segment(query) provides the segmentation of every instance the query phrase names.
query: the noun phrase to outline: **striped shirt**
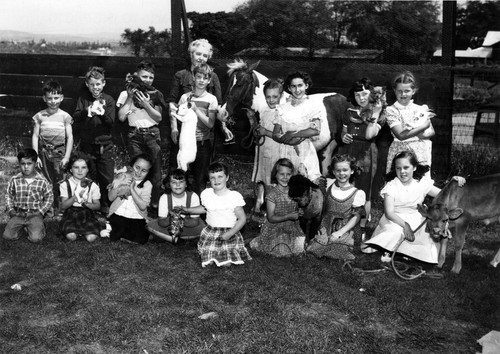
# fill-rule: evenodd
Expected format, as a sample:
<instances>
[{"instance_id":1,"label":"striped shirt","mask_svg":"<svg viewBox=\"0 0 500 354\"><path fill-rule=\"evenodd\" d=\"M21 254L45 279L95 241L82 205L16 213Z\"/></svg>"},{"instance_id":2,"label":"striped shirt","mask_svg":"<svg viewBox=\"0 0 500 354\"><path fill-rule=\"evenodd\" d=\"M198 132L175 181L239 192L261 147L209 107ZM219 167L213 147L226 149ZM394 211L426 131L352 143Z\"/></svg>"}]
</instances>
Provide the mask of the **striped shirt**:
<instances>
[{"instance_id":1,"label":"striped shirt","mask_svg":"<svg viewBox=\"0 0 500 354\"><path fill-rule=\"evenodd\" d=\"M17 174L10 179L8 183L6 197L7 211L18 209L26 209L30 211L40 211L43 215L51 208L54 198L51 184L40 173L36 172L35 176L29 179L30 183L29 184L22 173Z\"/></svg>"}]
</instances>

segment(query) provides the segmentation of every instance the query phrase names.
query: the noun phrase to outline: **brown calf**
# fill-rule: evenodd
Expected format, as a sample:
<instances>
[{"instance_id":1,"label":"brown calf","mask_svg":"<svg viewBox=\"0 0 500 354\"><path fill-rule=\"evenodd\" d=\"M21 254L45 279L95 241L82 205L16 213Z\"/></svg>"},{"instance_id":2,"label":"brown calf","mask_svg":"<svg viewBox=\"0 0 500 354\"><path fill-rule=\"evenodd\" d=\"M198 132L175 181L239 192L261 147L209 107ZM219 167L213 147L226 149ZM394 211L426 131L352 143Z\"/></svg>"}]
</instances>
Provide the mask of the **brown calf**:
<instances>
[{"instance_id":1,"label":"brown calf","mask_svg":"<svg viewBox=\"0 0 500 354\"><path fill-rule=\"evenodd\" d=\"M500 220L500 174L495 174L477 178L467 179L465 186L459 187L457 182L453 180L446 184L439 194L435 197L430 207L418 205L418 209L421 214L428 219L427 225L432 236L436 237L445 236L448 232L448 223L451 222L455 227L455 236L456 241L455 260L451 272L459 274L462 266L462 251L465 240L465 235L468 224L472 221L477 220L483 221L486 225L495 221ZM445 261L446 252L447 238L443 237L442 244L439 255L438 267L442 267ZM491 264L496 266L495 262L498 263L497 257L500 257L500 249Z\"/></svg>"}]
</instances>

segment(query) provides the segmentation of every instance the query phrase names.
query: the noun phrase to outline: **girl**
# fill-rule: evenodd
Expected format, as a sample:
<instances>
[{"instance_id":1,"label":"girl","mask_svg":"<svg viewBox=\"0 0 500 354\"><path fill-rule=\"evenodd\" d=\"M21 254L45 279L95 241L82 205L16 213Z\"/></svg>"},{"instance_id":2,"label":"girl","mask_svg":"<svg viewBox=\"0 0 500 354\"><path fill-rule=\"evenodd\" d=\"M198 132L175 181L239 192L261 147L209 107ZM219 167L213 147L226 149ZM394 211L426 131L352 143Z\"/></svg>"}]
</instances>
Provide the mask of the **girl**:
<instances>
[{"instance_id":1,"label":"girl","mask_svg":"<svg viewBox=\"0 0 500 354\"><path fill-rule=\"evenodd\" d=\"M373 102L372 93L374 86L370 80L366 78L362 79L354 82L349 92L347 99L352 105L345 113L343 120L343 127L341 135L343 145L339 147L339 154L347 154L354 157L360 170L360 174L356 180L356 186L364 191L366 196L365 211L366 217L362 218L359 226L364 229L367 223L371 218L371 198L373 181L377 168L377 161L378 151L373 139L378 135L381 128L380 121L383 117L382 111L383 107L380 100Z\"/></svg>"},{"instance_id":2,"label":"girl","mask_svg":"<svg viewBox=\"0 0 500 354\"><path fill-rule=\"evenodd\" d=\"M263 90L266 102L268 107L259 112L260 116L260 124L257 131L260 136L264 138L262 146L256 145L253 173L252 174L252 181L259 184L254 212L259 212L264 201L264 187L271 184L273 165L279 157L278 152L279 152L280 144L272 139L274 126L273 122L277 111L276 109L280 101L283 94L283 81L280 79L270 79L264 83Z\"/></svg>"},{"instance_id":3,"label":"girl","mask_svg":"<svg viewBox=\"0 0 500 354\"><path fill-rule=\"evenodd\" d=\"M332 258L350 260L355 258L348 248L354 245L353 230L361 218L362 209L366 201L366 196L363 190L355 188L352 184L354 177L358 174L359 168L355 159L348 155L344 154L342 155L335 155L332 159L331 170L336 179L327 179L326 206L324 210L320 231L308 248L307 251L318 257L326 256Z\"/></svg>"},{"instance_id":4,"label":"girl","mask_svg":"<svg viewBox=\"0 0 500 354\"><path fill-rule=\"evenodd\" d=\"M245 203L241 194L227 188L227 182L229 178L229 172L227 166L222 163L214 162L209 167L209 178L211 187L204 190L201 194L201 206L187 208L181 207L184 213L189 214L196 214L207 213L206 221L208 225L202 231L198 245L198 251L201 257L203 267L215 262L216 266L229 266L233 264L239 265L244 264L244 260L252 260L245 246L243 238L240 231L246 222L246 216L243 207Z\"/></svg>"},{"instance_id":5,"label":"girl","mask_svg":"<svg viewBox=\"0 0 500 354\"><path fill-rule=\"evenodd\" d=\"M426 195L435 197L441 190L433 185L434 181L429 178L422 178L430 168L420 164L412 151L402 151L394 158L391 167L391 172L386 176L390 180L381 191L381 195L384 199L384 213L370 240L366 242L363 248L363 252L370 253L376 250L369 246L377 246L392 252L403 235L408 242L403 242L399 248L398 252L428 263L438 263L438 244L426 231L425 225L416 230L425 219L417 210L417 205L422 203ZM461 177L453 177L462 186L466 181Z\"/></svg>"},{"instance_id":6,"label":"girl","mask_svg":"<svg viewBox=\"0 0 500 354\"><path fill-rule=\"evenodd\" d=\"M187 207L195 207L200 205L200 200L198 195L190 190L187 177L186 172L180 169L175 169L162 181L166 192L160 197L159 206L158 220L154 220L149 223L147 227L151 234L173 243L177 243L178 237L174 236L169 233L167 228L171 221L171 213L173 209L180 206ZM199 237L205 225L205 224L198 215L184 217L182 232L179 237L183 239L194 239Z\"/></svg>"},{"instance_id":7,"label":"girl","mask_svg":"<svg viewBox=\"0 0 500 354\"><path fill-rule=\"evenodd\" d=\"M260 236L253 239L250 244L251 248L279 257L304 253L305 235L299 226L299 209L298 204L289 197L288 193L289 189L288 184L290 178L294 172L294 167L291 161L285 158L281 158L275 164L272 170L271 177L271 182L275 184L266 198L267 214L267 218L262 227Z\"/></svg>"},{"instance_id":8,"label":"girl","mask_svg":"<svg viewBox=\"0 0 500 354\"><path fill-rule=\"evenodd\" d=\"M110 235L111 241L117 241L121 239L135 243L143 244L148 241L149 235L146 225L147 209L151 200L152 185L148 178L153 163L151 157L146 154L139 154L132 159L130 164L132 167L132 175L130 179L130 195L118 195L118 188L112 188L109 192L109 198L112 202L110 209L108 218L112 229Z\"/></svg>"},{"instance_id":9,"label":"girl","mask_svg":"<svg viewBox=\"0 0 500 354\"><path fill-rule=\"evenodd\" d=\"M68 240L75 241L79 235L83 235L89 243L96 240L102 227L94 214L94 210L99 210L101 206L99 201L101 196L99 188L94 182L87 178L89 171L89 163L87 155L72 154L68 163L70 178L60 183L59 188L61 199L61 207L64 212L60 223L62 232Z\"/></svg>"},{"instance_id":10,"label":"girl","mask_svg":"<svg viewBox=\"0 0 500 354\"><path fill-rule=\"evenodd\" d=\"M414 152L419 163L423 165L431 166L432 151L432 143L429 139L436 134L429 119L435 115L430 112L427 105L421 105L414 104L412 98L418 89L416 80L411 72L407 71L397 75L393 80L392 87L398 100L391 106L387 107L386 112L386 119L394 137L394 140L389 149L387 163L386 172L390 173L392 160L400 152L410 150Z\"/></svg>"},{"instance_id":11,"label":"girl","mask_svg":"<svg viewBox=\"0 0 500 354\"><path fill-rule=\"evenodd\" d=\"M321 176L317 154L311 139L313 139L320 134L320 116L322 112L321 108L308 99L306 92L312 85L312 81L309 75L303 72L296 72L289 75L285 81L285 86L292 96L288 102L278 107L278 113L274 121L273 138L281 144L279 151L279 156L290 159L299 172L314 182Z\"/></svg>"}]
</instances>

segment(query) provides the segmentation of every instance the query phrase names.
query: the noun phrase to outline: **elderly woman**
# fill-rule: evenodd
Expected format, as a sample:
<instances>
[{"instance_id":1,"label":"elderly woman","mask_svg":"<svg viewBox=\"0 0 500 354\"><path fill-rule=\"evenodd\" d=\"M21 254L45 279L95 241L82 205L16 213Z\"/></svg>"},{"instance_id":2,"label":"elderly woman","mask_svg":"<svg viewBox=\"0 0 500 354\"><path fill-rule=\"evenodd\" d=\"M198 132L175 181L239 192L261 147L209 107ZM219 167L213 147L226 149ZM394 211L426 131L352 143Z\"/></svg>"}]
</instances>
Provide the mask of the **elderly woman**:
<instances>
[{"instance_id":1,"label":"elderly woman","mask_svg":"<svg viewBox=\"0 0 500 354\"><path fill-rule=\"evenodd\" d=\"M195 66L206 63L212 56L213 51L212 46L206 39L198 39L191 42L189 46L190 66L175 73L171 91L167 101L177 103L184 93L192 92L194 87L194 78L192 70ZM220 82L216 73L212 71L210 82L207 87L207 91L215 96L219 104L221 104L222 96ZM171 137L174 144L178 144L178 137L179 133L176 119L171 116Z\"/></svg>"}]
</instances>

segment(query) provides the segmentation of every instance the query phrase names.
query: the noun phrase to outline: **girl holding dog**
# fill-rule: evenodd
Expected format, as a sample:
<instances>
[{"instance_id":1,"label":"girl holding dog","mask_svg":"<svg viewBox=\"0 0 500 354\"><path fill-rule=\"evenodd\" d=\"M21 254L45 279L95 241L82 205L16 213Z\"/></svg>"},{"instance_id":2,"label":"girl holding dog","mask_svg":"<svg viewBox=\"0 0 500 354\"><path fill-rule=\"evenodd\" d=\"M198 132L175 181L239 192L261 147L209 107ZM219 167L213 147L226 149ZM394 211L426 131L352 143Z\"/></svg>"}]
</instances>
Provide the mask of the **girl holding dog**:
<instances>
[{"instance_id":1,"label":"girl holding dog","mask_svg":"<svg viewBox=\"0 0 500 354\"><path fill-rule=\"evenodd\" d=\"M199 237L205 225L204 221L197 215L185 215L183 219L183 225L181 233L177 236L172 234L174 232L169 232L169 226L172 221L172 212L174 208L183 207L189 208L200 206L200 200L198 195L190 190L190 187L186 172L180 169L175 169L162 181L166 192L160 197L158 217L159 216L158 220L152 220L148 225L148 229L152 235L156 236L169 242L176 243L178 238L185 239L195 239Z\"/></svg>"},{"instance_id":2,"label":"girl holding dog","mask_svg":"<svg viewBox=\"0 0 500 354\"><path fill-rule=\"evenodd\" d=\"M87 178L89 171L89 159L88 155L78 154L72 154L68 163L68 171L71 175L68 179L60 183L59 188L61 199L61 207L64 212L60 223L61 231L67 240L74 241L81 235L89 242L95 241L103 228L95 216L94 211L99 210L101 206L100 201L101 196L99 188L96 183Z\"/></svg>"},{"instance_id":3,"label":"girl holding dog","mask_svg":"<svg viewBox=\"0 0 500 354\"><path fill-rule=\"evenodd\" d=\"M275 163L271 173L271 182L273 185L269 193L266 197L267 218L262 227L260 235L251 241L250 247L258 251L270 254L278 257L294 255L304 253L305 235L299 224L299 218L300 214L298 204L288 196L289 187L288 184L290 178L294 173L294 166L290 160L285 158L281 158Z\"/></svg>"},{"instance_id":4,"label":"girl holding dog","mask_svg":"<svg viewBox=\"0 0 500 354\"><path fill-rule=\"evenodd\" d=\"M151 202L152 184L148 179L153 162L149 155L142 153L134 157L130 163L132 167L131 177L129 177L130 187L124 194L120 194L117 188L111 188L108 194L111 203L108 219L112 228L110 235L111 241L117 241L121 239L127 241L134 243L143 244L147 242L149 238L149 233L146 227L147 208Z\"/></svg>"}]
</instances>

